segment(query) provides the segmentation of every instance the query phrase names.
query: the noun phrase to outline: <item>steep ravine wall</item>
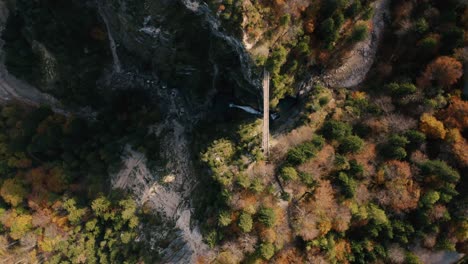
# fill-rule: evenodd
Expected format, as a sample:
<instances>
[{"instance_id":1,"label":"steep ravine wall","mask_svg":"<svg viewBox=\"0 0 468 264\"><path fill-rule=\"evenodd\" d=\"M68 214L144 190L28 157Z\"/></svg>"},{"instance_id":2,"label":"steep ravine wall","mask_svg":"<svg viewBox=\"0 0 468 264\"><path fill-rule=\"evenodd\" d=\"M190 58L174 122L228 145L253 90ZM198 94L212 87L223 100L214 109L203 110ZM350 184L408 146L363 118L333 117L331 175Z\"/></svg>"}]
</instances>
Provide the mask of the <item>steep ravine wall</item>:
<instances>
[{"instance_id":1,"label":"steep ravine wall","mask_svg":"<svg viewBox=\"0 0 468 264\"><path fill-rule=\"evenodd\" d=\"M17 78L8 72L4 63L5 55L3 48L4 42L0 37L0 101L5 101L16 100L33 105L41 105L43 104L50 105L54 111L66 114L67 112L63 110L59 103L56 99L49 95L41 92L36 88ZM10 13L5 0L0 0L0 36L5 28Z\"/></svg>"},{"instance_id":2,"label":"steep ravine wall","mask_svg":"<svg viewBox=\"0 0 468 264\"><path fill-rule=\"evenodd\" d=\"M214 94L213 89L219 91L245 103L257 104L261 93L259 80L250 57L241 41L225 32L221 27L218 19L207 6L196 1L142 1L137 3L133 1L124 0L101 2L101 13L107 20L107 25L116 44L120 59L123 65L139 66L139 70L153 73L171 86L182 91L187 99L194 105L201 104L211 100L210 96ZM206 85L213 81L216 76L222 76L216 80L217 85Z\"/></svg>"}]
</instances>

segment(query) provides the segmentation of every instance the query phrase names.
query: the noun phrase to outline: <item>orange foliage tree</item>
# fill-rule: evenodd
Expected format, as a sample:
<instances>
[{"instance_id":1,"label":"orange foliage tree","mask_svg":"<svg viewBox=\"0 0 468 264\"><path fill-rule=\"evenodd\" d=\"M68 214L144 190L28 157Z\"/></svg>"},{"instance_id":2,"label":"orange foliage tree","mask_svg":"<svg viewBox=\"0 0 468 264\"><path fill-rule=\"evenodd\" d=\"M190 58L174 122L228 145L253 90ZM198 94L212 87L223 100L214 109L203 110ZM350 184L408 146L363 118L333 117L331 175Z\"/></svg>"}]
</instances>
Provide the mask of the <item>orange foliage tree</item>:
<instances>
[{"instance_id":1,"label":"orange foliage tree","mask_svg":"<svg viewBox=\"0 0 468 264\"><path fill-rule=\"evenodd\" d=\"M452 85L457 82L463 73L462 64L454 58L446 56L441 56L436 59L427 66L423 74L418 81L418 84L422 86L422 87L426 87L430 85L432 81L436 81L440 85L444 87L448 87Z\"/></svg>"},{"instance_id":2,"label":"orange foliage tree","mask_svg":"<svg viewBox=\"0 0 468 264\"><path fill-rule=\"evenodd\" d=\"M385 163L382 169L385 179L385 188L379 193L378 198L380 203L390 207L393 210L398 213L416 208L417 207L420 195L420 187L413 181L409 163L395 160L393 160Z\"/></svg>"},{"instance_id":3,"label":"orange foliage tree","mask_svg":"<svg viewBox=\"0 0 468 264\"><path fill-rule=\"evenodd\" d=\"M457 128L449 129L449 130L447 134L447 139L451 145L452 151L458 162L463 166L468 166L468 143L466 139L462 136L460 132Z\"/></svg>"},{"instance_id":4,"label":"orange foliage tree","mask_svg":"<svg viewBox=\"0 0 468 264\"><path fill-rule=\"evenodd\" d=\"M312 240L320 236L324 236L332 229L333 229L339 232L345 232L349 227L349 223L351 219L350 210L346 206L338 204L335 198L335 192L329 180L320 181L313 197L308 197L301 200L293 213L296 220L296 233L305 240Z\"/></svg>"},{"instance_id":5,"label":"orange foliage tree","mask_svg":"<svg viewBox=\"0 0 468 264\"><path fill-rule=\"evenodd\" d=\"M457 128L461 130L468 128L468 102L463 100L458 97L452 97L450 104L447 108L439 112L438 116L440 120L442 120L447 127Z\"/></svg>"}]
</instances>

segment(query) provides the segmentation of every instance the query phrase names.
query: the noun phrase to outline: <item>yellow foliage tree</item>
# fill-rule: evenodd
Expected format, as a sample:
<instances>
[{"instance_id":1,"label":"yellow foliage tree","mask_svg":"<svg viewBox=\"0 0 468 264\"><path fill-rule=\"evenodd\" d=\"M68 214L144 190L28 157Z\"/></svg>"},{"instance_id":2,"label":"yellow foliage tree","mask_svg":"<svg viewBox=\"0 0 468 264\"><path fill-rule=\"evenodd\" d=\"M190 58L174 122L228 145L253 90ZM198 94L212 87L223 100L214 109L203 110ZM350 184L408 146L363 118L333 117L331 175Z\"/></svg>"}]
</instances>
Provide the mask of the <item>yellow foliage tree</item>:
<instances>
[{"instance_id":1,"label":"yellow foliage tree","mask_svg":"<svg viewBox=\"0 0 468 264\"><path fill-rule=\"evenodd\" d=\"M455 156L462 166L468 166L468 152L466 151L468 148L468 144L467 140L464 139L460 132L458 128L452 128L454 129L449 129L447 133L447 141L451 144L452 150Z\"/></svg>"},{"instance_id":2,"label":"yellow foliage tree","mask_svg":"<svg viewBox=\"0 0 468 264\"><path fill-rule=\"evenodd\" d=\"M420 130L424 133L430 138L437 139L444 139L446 135L446 131L443 123L438 120L433 116L427 113L426 113L421 116L420 121Z\"/></svg>"},{"instance_id":3,"label":"yellow foliage tree","mask_svg":"<svg viewBox=\"0 0 468 264\"><path fill-rule=\"evenodd\" d=\"M26 190L23 186L18 180L14 179L7 179L3 184L0 190L0 194L3 199L8 203L15 207L23 201L25 196L26 196Z\"/></svg>"},{"instance_id":4,"label":"yellow foliage tree","mask_svg":"<svg viewBox=\"0 0 468 264\"><path fill-rule=\"evenodd\" d=\"M18 215L15 219L10 229L10 237L15 240L19 239L24 235L31 229L32 225L32 216L30 215Z\"/></svg>"}]
</instances>

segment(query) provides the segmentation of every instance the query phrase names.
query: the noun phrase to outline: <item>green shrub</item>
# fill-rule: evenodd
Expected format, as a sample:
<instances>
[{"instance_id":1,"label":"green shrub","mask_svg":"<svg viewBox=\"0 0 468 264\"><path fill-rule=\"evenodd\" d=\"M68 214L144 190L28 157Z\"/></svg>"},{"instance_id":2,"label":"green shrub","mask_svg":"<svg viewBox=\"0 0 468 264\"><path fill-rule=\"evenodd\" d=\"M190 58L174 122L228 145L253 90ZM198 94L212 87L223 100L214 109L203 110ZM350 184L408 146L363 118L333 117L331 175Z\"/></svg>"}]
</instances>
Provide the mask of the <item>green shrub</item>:
<instances>
[{"instance_id":1,"label":"green shrub","mask_svg":"<svg viewBox=\"0 0 468 264\"><path fill-rule=\"evenodd\" d=\"M345 173L344 172L340 172L338 176L338 179L343 188L344 194L347 198L351 198L355 196L357 185L356 181L350 177Z\"/></svg>"},{"instance_id":2,"label":"green shrub","mask_svg":"<svg viewBox=\"0 0 468 264\"><path fill-rule=\"evenodd\" d=\"M340 140L347 136L351 134L352 129L351 126L343 122L333 120L329 120L324 123L324 125L322 129L322 134L326 139L331 140Z\"/></svg>"},{"instance_id":3,"label":"green shrub","mask_svg":"<svg viewBox=\"0 0 468 264\"><path fill-rule=\"evenodd\" d=\"M285 26L289 24L291 20L291 19L290 15L286 14L288 15L283 15L280 19L280 24L281 26Z\"/></svg>"},{"instance_id":4,"label":"green shrub","mask_svg":"<svg viewBox=\"0 0 468 264\"><path fill-rule=\"evenodd\" d=\"M459 173L444 162L440 160L429 160L427 161L426 161L420 165L421 173L422 175L427 176L435 176L442 182L448 182L455 183L459 181L460 177Z\"/></svg>"},{"instance_id":5,"label":"green shrub","mask_svg":"<svg viewBox=\"0 0 468 264\"><path fill-rule=\"evenodd\" d=\"M427 36L429 37L426 37L419 42L419 45L423 51L427 53L435 51L435 50L439 44L439 43L438 39L437 39L432 36Z\"/></svg>"},{"instance_id":6,"label":"green shrub","mask_svg":"<svg viewBox=\"0 0 468 264\"><path fill-rule=\"evenodd\" d=\"M368 20L373 17L374 12L374 8L372 6L368 6L364 11L363 16L362 14L362 19L364 20Z\"/></svg>"},{"instance_id":7,"label":"green shrub","mask_svg":"<svg viewBox=\"0 0 468 264\"><path fill-rule=\"evenodd\" d=\"M273 256L275 252L275 248L274 248L273 244L269 243L262 243L259 248L261 257L265 259L266 260L270 260Z\"/></svg>"},{"instance_id":8,"label":"green shrub","mask_svg":"<svg viewBox=\"0 0 468 264\"><path fill-rule=\"evenodd\" d=\"M287 52L285 48L281 46L279 46L272 52L271 56L267 59L266 64L267 69L273 74L278 75L280 71L281 66L286 62Z\"/></svg>"},{"instance_id":9,"label":"green shrub","mask_svg":"<svg viewBox=\"0 0 468 264\"><path fill-rule=\"evenodd\" d=\"M346 10L346 16L350 18L354 17L360 12L362 8L361 3L360 1L354 1Z\"/></svg>"},{"instance_id":10,"label":"green shrub","mask_svg":"<svg viewBox=\"0 0 468 264\"><path fill-rule=\"evenodd\" d=\"M333 16L334 23L335 27L335 30L338 31L341 27L343 24L345 19L344 18L343 14L340 12L336 12Z\"/></svg>"},{"instance_id":11,"label":"green shrub","mask_svg":"<svg viewBox=\"0 0 468 264\"><path fill-rule=\"evenodd\" d=\"M308 43L304 41L300 41L296 47L296 48L298 51L302 56L308 56L310 53L310 48ZM296 60L296 64L297 66L297 62Z\"/></svg>"},{"instance_id":12,"label":"green shrub","mask_svg":"<svg viewBox=\"0 0 468 264\"><path fill-rule=\"evenodd\" d=\"M364 172L364 168L362 164L360 164L355 160L354 159L349 162L349 173L353 176L358 177L362 176Z\"/></svg>"},{"instance_id":13,"label":"green shrub","mask_svg":"<svg viewBox=\"0 0 468 264\"><path fill-rule=\"evenodd\" d=\"M323 96L319 98L319 105L322 107L328 104L330 100L331 99L327 96Z\"/></svg>"},{"instance_id":14,"label":"green shrub","mask_svg":"<svg viewBox=\"0 0 468 264\"><path fill-rule=\"evenodd\" d=\"M307 159L307 158L303 152L299 149L297 148L293 148L289 150L287 154L287 159L288 163L295 165L298 165L304 163Z\"/></svg>"},{"instance_id":15,"label":"green shrub","mask_svg":"<svg viewBox=\"0 0 468 264\"><path fill-rule=\"evenodd\" d=\"M259 193L263 191L264 189L264 185L260 179L256 178L255 177L252 181L251 186L250 184L250 189L256 193Z\"/></svg>"},{"instance_id":16,"label":"green shrub","mask_svg":"<svg viewBox=\"0 0 468 264\"><path fill-rule=\"evenodd\" d=\"M394 148L389 148L386 153L385 153L387 157L391 159L402 160L406 158L407 157L407 153L405 149L401 147L392 147Z\"/></svg>"},{"instance_id":17,"label":"green shrub","mask_svg":"<svg viewBox=\"0 0 468 264\"><path fill-rule=\"evenodd\" d=\"M405 148L408 143L409 143L408 139L406 137L395 134L391 135L385 147L384 148L384 154L387 158L400 160L405 158L407 155Z\"/></svg>"},{"instance_id":18,"label":"green shrub","mask_svg":"<svg viewBox=\"0 0 468 264\"><path fill-rule=\"evenodd\" d=\"M244 173L239 173L237 176L237 178L236 183L240 186L245 189L249 188L249 187L251 183L249 177Z\"/></svg>"},{"instance_id":19,"label":"green shrub","mask_svg":"<svg viewBox=\"0 0 468 264\"><path fill-rule=\"evenodd\" d=\"M226 211L222 211L219 215L218 217L218 221L220 225L220 226L224 227L230 225L232 221L230 212Z\"/></svg>"},{"instance_id":20,"label":"green shrub","mask_svg":"<svg viewBox=\"0 0 468 264\"><path fill-rule=\"evenodd\" d=\"M390 91L391 93L395 93L393 92L398 91L399 87L399 84L395 82L391 82L393 83L390 83L386 85L385 86L386 90Z\"/></svg>"},{"instance_id":21,"label":"green shrub","mask_svg":"<svg viewBox=\"0 0 468 264\"><path fill-rule=\"evenodd\" d=\"M411 94L413 94L417 89L415 85L411 83L400 83L402 84L395 83L391 83L387 85L387 89L389 89L394 96L403 96Z\"/></svg>"},{"instance_id":22,"label":"green shrub","mask_svg":"<svg viewBox=\"0 0 468 264\"><path fill-rule=\"evenodd\" d=\"M265 208L261 208L258 214L258 220L262 223L267 227L272 227L275 225L276 221L276 215L273 209L271 208L267 208L263 207Z\"/></svg>"},{"instance_id":23,"label":"green shrub","mask_svg":"<svg viewBox=\"0 0 468 264\"><path fill-rule=\"evenodd\" d=\"M314 142L305 142L289 150L287 156L287 160L290 164L294 165L298 165L303 163L309 159L315 156L317 150L315 145ZM316 139L316 144L320 144L320 139Z\"/></svg>"},{"instance_id":24,"label":"green shrub","mask_svg":"<svg viewBox=\"0 0 468 264\"><path fill-rule=\"evenodd\" d=\"M318 135L314 135L311 141L312 144L318 149L322 149L325 144L325 140L322 136Z\"/></svg>"},{"instance_id":25,"label":"green shrub","mask_svg":"<svg viewBox=\"0 0 468 264\"><path fill-rule=\"evenodd\" d=\"M320 26L320 32L322 37L325 41L329 43L334 41L335 39L335 35L336 29L334 20L330 17L322 22Z\"/></svg>"},{"instance_id":26,"label":"green shrub","mask_svg":"<svg viewBox=\"0 0 468 264\"><path fill-rule=\"evenodd\" d=\"M427 32L429 28L429 26L427 22L424 18L419 18L414 25L414 30L419 34L423 34Z\"/></svg>"},{"instance_id":27,"label":"green shrub","mask_svg":"<svg viewBox=\"0 0 468 264\"><path fill-rule=\"evenodd\" d=\"M432 207L438 200L439 202L440 196L439 192L430 190L432 191L427 192L421 199L422 206L423 205L427 207Z\"/></svg>"},{"instance_id":28,"label":"green shrub","mask_svg":"<svg viewBox=\"0 0 468 264\"><path fill-rule=\"evenodd\" d=\"M371 203L369 206L368 211L370 217L374 220L377 225L388 224L389 221L384 210L383 210L378 206L374 204Z\"/></svg>"},{"instance_id":29,"label":"green shrub","mask_svg":"<svg viewBox=\"0 0 468 264\"><path fill-rule=\"evenodd\" d=\"M239 218L238 226L243 232L247 233L251 231L253 227L253 223L252 216L249 214L245 212L242 212Z\"/></svg>"},{"instance_id":30,"label":"green shrub","mask_svg":"<svg viewBox=\"0 0 468 264\"><path fill-rule=\"evenodd\" d=\"M281 170L281 174L280 174L282 179L286 181L294 181L298 179L298 174L294 167L283 167Z\"/></svg>"},{"instance_id":31,"label":"green shrub","mask_svg":"<svg viewBox=\"0 0 468 264\"><path fill-rule=\"evenodd\" d=\"M405 137L407 138L409 142L409 146L412 148L416 148L426 141L426 135L423 133L416 130L409 130L404 133Z\"/></svg>"},{"instance_id":32,"label":"green shrub","mask_svg":"<svg viewBox=\"0 0 468 264\"><path fill-rule=\"evenodd\" d=\"M349 162L345 156L338 154L335 156L334 165L336 170L347 170L351 167L350 166Z\"/></svg>"},{"instance_id":33,"label":"green shrub","mask_svg":"<svg viewBox=\"0 0 468 264\"><path fill-rule=\"evenodd\" d=\"M443 238L439 238L436 245L436 248L440 250L456 252L456 247L455 243L451 242L449 239L442 237Z\"/></svg>"},{"instance_id":34,"label":"green shrub","mask_svg":"<svg viewBox=\"0 0 468 264\"><path fill-rule=\"evenodd\" d=\"M441 53L447 53L452 52L453 49L463 47L464 39L464 31L463 29L459 27L451 26L446 30L442 31L442 38L441 43L442 41L443 45L441 45Z\"/></svg>"},{"instance_id":35,"label":"green shrub","mask_svg":"<svg viewBox=\"0 0 468 264\"><path fill-rule=\"evenodd\" d=\"M297 148L303 153L306 158L306 160L311 158L314 157L317 151L317 149L315 145L311 142L305 142L296 147Z\"/></svg>"},{"instance_id":36,"label":"green shrub","mask_svg":"<svg viewBox=\"0 0 468 264\"><path fill-rule=\"evenodd\" d=\"M210 248L214 248L216 245L218 240L217 238L217 234L216 230L211 230L204 238L204 239L206 243Z\"/></svg>"},{"instance_id":37,"label":"green shrub","mask_svg":"<svg viewBox=\"0 0 468 264\"><path fill-rule=\"evenodd\" d=\"M358 42L364 40L368 35L368 28L366 24L358 23L360 24L355 25L351 36L351 40L354 42Z\"/></svg>"},{"instance_id":38,"label":"green shrub","mask_svg":"<svg viewBox=\"0 0 468 264\"><path fill-rule=\"evenodd\" d=\"M399 91L400 95L404 95L411 94L415 93L417 89L415 85L411 83L402 83L401 85L400 83L400 87Z\"/></svg>"},{"instance_id":39,"label":"green shrub","mask_svg":"<svg viewBox=\"0 0 468 264\"><path fill-rule=\"evenodd\" d=\"M388 143L393 146L404 147L409 143L408 139L406 137L395 134L394 134L390 136L389 141Z\"/></svg>"},{"instance_id":40,"label":"green shrub","mask_svg":"<svg viewBox=\"0 0 468 264\"><path fill-rule=\"evenodd\" d=\"M406 256L405 263L410 264L421 264L424 263L420 261L418 256L411 252L407 252Z\"/></svg>"},{"instance_id":41,"label":"green shrub","mask_svg":"<svg viewBox=\"0 0 468 264\"><path fill-rule=\"evenodd\" d=\"M341 152L348 153L355 153L361 150L363 146L364 142L360 137L353 135L352 135L344 138L340 143L340 144L339 148Z\"/></svg>"},{"instance_id":42,"label":"green shrub","mask_svg":"<svg viewBox=\"0 0 468 264\"><path fill-rule=\"evenodd\" d=\"M312 174L303 172L301 172L300 171L299 176L301 180L301 181L309 187L314 187L316 185L316 181L314 179Z\"/></svg>"}]
</instances>

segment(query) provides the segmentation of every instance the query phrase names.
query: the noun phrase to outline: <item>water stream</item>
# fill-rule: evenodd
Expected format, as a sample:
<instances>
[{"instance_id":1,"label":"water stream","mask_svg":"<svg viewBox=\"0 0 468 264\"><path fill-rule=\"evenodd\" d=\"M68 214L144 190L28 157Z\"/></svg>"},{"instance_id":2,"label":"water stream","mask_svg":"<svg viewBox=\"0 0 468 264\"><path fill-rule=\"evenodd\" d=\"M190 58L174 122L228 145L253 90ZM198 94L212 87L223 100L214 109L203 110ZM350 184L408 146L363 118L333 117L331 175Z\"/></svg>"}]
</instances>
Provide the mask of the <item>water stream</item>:
<instances>
[{"instance_id":1,"label":"water stream","mask_svg":"<svg viewBox=\"0 0 468 264\"><path fill-rule=\"evenodd\" d=\"M116 44L114 39L112 35L112 33L109 22L101 6L101 2L96 0L96 4L98 8L98 12L103 20L106 26L107 31L109 40L109 43L113 58L113 64L114 70L116 73L120 73L122 68L121 65L116 48Z\"/></svg>"}]
</instances>

